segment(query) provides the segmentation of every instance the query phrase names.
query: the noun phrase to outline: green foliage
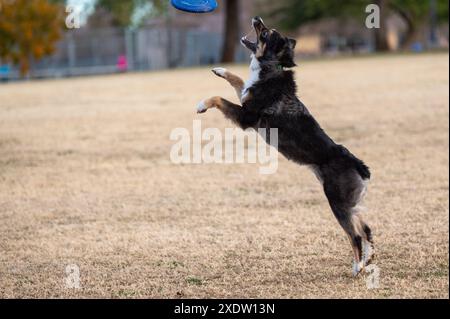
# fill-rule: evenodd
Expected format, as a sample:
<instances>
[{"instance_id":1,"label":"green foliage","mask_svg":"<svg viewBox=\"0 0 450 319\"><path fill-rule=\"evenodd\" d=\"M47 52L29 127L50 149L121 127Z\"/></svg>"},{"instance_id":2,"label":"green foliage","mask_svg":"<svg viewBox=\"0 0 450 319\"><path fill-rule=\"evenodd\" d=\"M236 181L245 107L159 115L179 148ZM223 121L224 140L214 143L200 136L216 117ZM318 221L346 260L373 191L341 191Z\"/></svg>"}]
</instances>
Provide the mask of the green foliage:
<instances>
[{"instance_id":1,"label":"green foliage","mask_svg":"<svg viewBox=\"0 0 450 319\"><path fill-rule=\"evenodd\" d=\"M390 9L397 13L409 23L409 24L414 25L421 23L425 20L424 19L430 15L430 1L419 0L389 0L389 5Z\"/></svg>"},{"instance_id":2,"label":"green foliage","mask_svg":"<svg viewBox=\"0 0 450 319\"><path fill-rule=\"evenodd\" d=\"M364 15L366 6L376 2L373 0L347 0L343 1L317 0L280 0L278 5L269 13L284 29L291 30L301 26L309 22L331 17L354 17L358 18ZM385 0L388 7L392 12L402 13L402 18L408 17L415 24L421 23L430 15L430 2L427 0ZM444 22L448 22L448 10L449 4L448 0L437 0L437 8L439 21Z\"/></svg>"},{"instance_id":3,"label":"green foliage","mask_svg":"<svg viewBox=\"0 0 450 319\"><path fill-rule=\"evenodd\" d=\"M367 2L364 0L329 1L330 0L280 0L276 6L272 8L268 14L271 17L277 21L277 25L280 25L282 29L291 30L310 22L332 17L343 17L356 13L360 7L362 13L364 13L364 8Z\"/></svg>"},{"instance_id":4,"label":"green foliage","mask_svg":"<svg viewBox=\"0 0 450 319\"><path fill-rule=\"evenodd\" d=\"M442 23L448 23L449 21L449 1L447 0L440 0L438 1L437 2L437 17L439 22Z\"/></svg>"},{"instance_id":5,"label":"green foliage","mask_svg":"<svg viewBox=\"0 0 450 319\"><path fill-rule=\"evenodd\" d=\"M402 10L408 13L412 18L417 20L422 21L427 18L430 14L430 0L390 0L390 4L391 8L397 8ZM443 22L448 20L448 12L449 0L436 0L437 12L438 16L445 19L440 20Z\"/></svg>"}]
</instances>

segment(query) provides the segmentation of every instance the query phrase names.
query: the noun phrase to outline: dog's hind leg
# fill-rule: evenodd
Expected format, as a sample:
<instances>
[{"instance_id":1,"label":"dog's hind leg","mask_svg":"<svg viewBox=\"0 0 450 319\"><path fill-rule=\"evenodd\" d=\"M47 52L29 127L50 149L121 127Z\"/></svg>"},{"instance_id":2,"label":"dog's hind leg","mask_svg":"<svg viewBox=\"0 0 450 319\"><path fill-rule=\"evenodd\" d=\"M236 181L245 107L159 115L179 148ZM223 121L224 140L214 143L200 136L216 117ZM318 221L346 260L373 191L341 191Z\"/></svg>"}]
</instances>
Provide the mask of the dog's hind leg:
<instances>
[{"instance_id":1,"label":"dog's hind leg","mask_svg":"<svg viewBox=\"0 0 450 319\"><path fill-rule=\"evenodd\" d=\"M353 251L354 255L353 268L353 275L356 276L362 271L364 267L363 254L363 243L364 237L359 228L358 223L349 211L341 207L332 204L332 209L334 214L338 220L339 223L346 233L350 241Z\"/></svg>"},{"instance_id":2,"label":"dog's hind leg","mask_svg":"<svg viewBox=\"0 0 450 319\"><path fill-rule=\"evenodd\" d=\"M214 68L212 71L214 74L228 81L230 84L235 90L240 101L242 98L242 94L244 86L244 81L238 76L228 71L227 69L223 68Z\"/></svg>"},{"instance_id":3,"label":"dog's hind leg","mask_svg":"<svg viewBox=\"0 0 450 319\"><path fill-rule=\"evenodd\" d=\"M364 232L365 236L365 240L363 242L363 261L365 266L370 265L375 257L375 253L374 244L371 228L361 219L362 228Z\"/></svg>"},{"instance_id":4,"label":"dog's hind leg","mask_svg":"<svg viewBox=\"0 0 450 319\"><path fill-rule=\"evenodd\" d=\"M373 260L375 256L374 242L371 228L364 221L360 213L359 212L360 208L360 204L364 197L367 189L367 180L360 179L358 175L356 178L356 184L359 186L353 191L353 195L352 204L356 205L352 209L352 214L355 221L358 225L358 227L363 236L363 242L362 249L363 247L362 256L362 260L365 266L369 265Z\"/></svg>"},{"instance_id":5,"label":"dog's hind leg","mask_svg":"<svg viewBox=\"0 0 450 319\"><path fill-rule=\"evenodd\" d=\"M328 199L333 212L339 223L346 233L349 238L354 254L353 275L356 276L370 263L374 255L372 232L368 225L363 221L361 216L357 210L366 186L361 177L355 172L351 170L340 174L333 170L333 172L321 172L324 179L324 187L325 193Z\"/></svg>"}]
</instances>

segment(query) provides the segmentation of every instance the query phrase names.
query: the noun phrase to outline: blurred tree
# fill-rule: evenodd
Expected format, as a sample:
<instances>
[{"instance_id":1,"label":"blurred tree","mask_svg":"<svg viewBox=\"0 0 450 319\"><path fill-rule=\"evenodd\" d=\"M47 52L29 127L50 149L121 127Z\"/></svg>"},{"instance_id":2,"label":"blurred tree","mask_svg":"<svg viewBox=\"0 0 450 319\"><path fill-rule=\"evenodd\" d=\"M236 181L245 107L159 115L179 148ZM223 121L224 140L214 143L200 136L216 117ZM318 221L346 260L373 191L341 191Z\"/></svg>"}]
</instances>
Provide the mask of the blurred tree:
<instances>
[{"instance_id":1,"label":"blurred tree","mask_svg":"<svg viewBox=\"0 0 450 319\"><path fill-rule=\"evenodd\" d=\"M391 10L402 18L407 25L407 29L403 43L403 48L409 48L414 41L416 41L417 34L421 25L430 18L431 1L419 0L391 0L390 5ZM437 4L436 8L438 17L440 22L448 21L448 14L449 0L437 0Z\"/></svg>"},{"instance_id":2,"label":"blurred tree","mask_svg":"<svg viewBox=\"0 0 450 319\"><path fill-rule=\"evenodd\" d=\"M381 12L381 28L375 29L376 51L384 51L388 49L387 40L387 29L385 25L387 15L391 12L396 14L404 20L407 27L403 47L409 47L414 40L420 25L424 23L429 16L430 12L430 2L423 0L354 0L339 1L318 0L280 0L276 6L270 6L270 14L284 29L291 30L310 22L332 17L354 17L359 18L366 14L365 9L367 5L374 3L380 6ZM437 0L437 14L441 21L448 21L448 8L449 4L448 0Z\"/></svg>"},{"instance_id":3,"label":"blurred tree","mask_svg":"<svg viewBox=\"0 0 450 319\"><path fill-rule=\"evenodd\" d=\"M226 0L225 5L225 17L224 36L224 40L222 56L221 61L224 63L229 63L234 62L235 56L236 42L239 36L239 0Z\"/></svg>"},{"instance_id":4,"label":"blurred tree","mask_svg":"<svg viewBox=\"0 0 450 319\"><path fill-rule=\"evenodd\" d=\"M24 76L29 72L32 61L41 59L45 56L53 53L55 49L55 45L61 36L63 25L63 12L64 8L60 5L47 0L0 0L0 58L5 61L15 64L19 66L21 75Z\"/></svg>"}]
</instances>

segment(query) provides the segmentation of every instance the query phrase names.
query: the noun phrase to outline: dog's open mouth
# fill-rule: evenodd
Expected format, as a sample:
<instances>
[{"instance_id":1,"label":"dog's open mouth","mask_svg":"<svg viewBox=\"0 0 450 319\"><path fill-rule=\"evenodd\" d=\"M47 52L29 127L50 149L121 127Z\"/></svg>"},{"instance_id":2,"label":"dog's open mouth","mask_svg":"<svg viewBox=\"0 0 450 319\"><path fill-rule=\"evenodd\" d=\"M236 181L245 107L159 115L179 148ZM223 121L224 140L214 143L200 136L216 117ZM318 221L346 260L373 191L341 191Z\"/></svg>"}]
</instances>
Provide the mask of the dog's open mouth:
<instances>
[{"instance_id":1,"label":"dog's open mouth","mask_svg":"<svg viewBox=\"0 0 450 319\"><path fill-rule=\"evenodd\" d=\"M244 36L241 40L241 43L248 49L254 53L256 53L257 47L257 42L253 42L248 39L248 36Z\"/></svg>"},{"instance_id":2,"label":"dog's open mouth","mask_svg":"<svg viewBox=\"0 0 450 319\"><path fill-rule=\"evenodd\" d=\"M260 17L254 17L252 21L252 31L241 39L241 43L248 49L254 53L256 53L258 45L259 37L261 33L262 30L266 28L263 21ZM256 39L254 42L248 38L253 33L257 34L256 35Z\"/></svg>"}]
</instances>

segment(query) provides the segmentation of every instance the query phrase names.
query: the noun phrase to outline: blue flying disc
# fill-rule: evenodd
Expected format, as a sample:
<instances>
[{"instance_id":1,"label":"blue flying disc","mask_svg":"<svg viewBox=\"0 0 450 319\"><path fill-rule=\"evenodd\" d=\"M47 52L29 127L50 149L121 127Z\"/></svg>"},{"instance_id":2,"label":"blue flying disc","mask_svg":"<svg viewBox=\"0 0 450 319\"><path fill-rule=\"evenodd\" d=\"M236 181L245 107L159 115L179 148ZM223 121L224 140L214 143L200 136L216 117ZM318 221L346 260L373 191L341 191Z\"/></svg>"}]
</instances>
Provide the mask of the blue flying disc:
<instances>
[{"instance_id":1,"label":"blue flying disc","mask_svg":"<svg viewBox=\"0 0 450 319\"><path fill-rule=\"evenodd\" d=\"M218 6L218 5L216 0L171 0L172 5L179 10L195 13L206 13L214 11Z\"/></svg>"}]
</instances>

